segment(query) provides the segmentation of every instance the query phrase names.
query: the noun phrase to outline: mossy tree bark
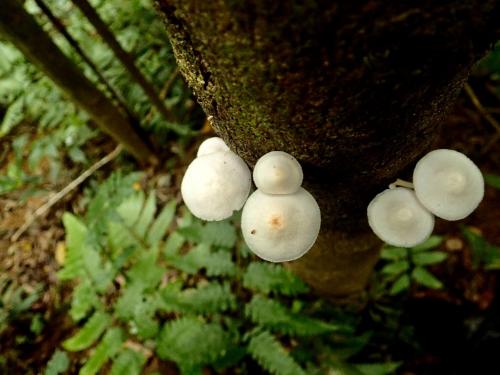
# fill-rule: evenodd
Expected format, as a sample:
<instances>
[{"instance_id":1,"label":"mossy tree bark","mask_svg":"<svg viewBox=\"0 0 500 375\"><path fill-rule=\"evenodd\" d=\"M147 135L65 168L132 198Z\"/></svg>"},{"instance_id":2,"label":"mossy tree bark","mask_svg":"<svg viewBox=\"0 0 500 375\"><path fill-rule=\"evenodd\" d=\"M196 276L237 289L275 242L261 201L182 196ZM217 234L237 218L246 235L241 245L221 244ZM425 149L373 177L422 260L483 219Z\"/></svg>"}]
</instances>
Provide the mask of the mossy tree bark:
<instances>
[{"instance_id":1,"label":"mossy tree bark","mask_svg":"<svg viewBox=\"0 0 500 375\"><path fill-rule=\"evenodd\" d=\"M36 21L23 7L23 3L18 0L2 0L0 7L0 35L14 44L26 57L52 80L57 86L61 88L70 100L87 112L99 127L117 141L123 144L124 148L141 161L155 163L157 159L144 138L140 137L139 130L132 125L121 111L83 75L71 60L67 58Z\"/></svg>"},{"instance_id":2,"label":"mossy tree bark","mask_svg":"<svg viewBox=\"0 0 500 375\"><path fill-rule=\"evenodd\" d=\"M293 154L304 166L305 186L316 196L322 211L322 229L316 245L305 257L290 264L291 268L322 294L336 297L355 294L364 288L377 257L378 241L371 235L365 216L368 202L431 145L441 121L454 102L472 66L498 37L500 2L492 0L460 0L387 3L381 0L349 1L242 1L157 0L158 9L162 13L181 71L191 86L218 133L229 143L232 149L252 164L263 154L272 150L282 150Z\"/></svg>"}]
</instances>

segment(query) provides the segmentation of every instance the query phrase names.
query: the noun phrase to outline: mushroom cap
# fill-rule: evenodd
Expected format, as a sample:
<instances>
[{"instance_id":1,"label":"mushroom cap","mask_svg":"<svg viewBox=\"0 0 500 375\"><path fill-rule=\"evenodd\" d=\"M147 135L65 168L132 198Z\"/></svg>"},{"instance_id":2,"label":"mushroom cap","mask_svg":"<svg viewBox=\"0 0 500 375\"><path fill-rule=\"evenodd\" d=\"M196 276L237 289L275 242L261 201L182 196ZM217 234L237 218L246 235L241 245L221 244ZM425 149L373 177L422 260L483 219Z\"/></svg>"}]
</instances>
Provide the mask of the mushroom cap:
<instances>
[{"instance_id":1,"label":"mushroom cap","mask_svg":"<svg viewBox=\"0 0 500 375\"><path fill-rule=\"evenodd\" d=\"M230 151L229 147L228 147L221 137L211 137L202 142L199 147L197 153L197 157L210 154L215 152L226 151Z\"/></svg>"},{"instance_id":2,"label":"mushroom cap","mask_svg":"<svg viewBox=\"0 0 500 375\"><path fill-rule=\"evenodd\" d=\"M241 221L241 228L246 244L256 255L265 260L273 262L282 262L294 260L302 256L313 246L319 233L321 221L320 209L314 197L302 187L296 193L284 195L272 195L256 190L248 199L243 209Z\"/></svg>"},{"instance_id":3,"label":"mushroom cap","mask_svg":"<svg viewBox=\"0 0 500 375\"><path fill-rule=\"evenodd\" d=\"M434 217L418 200L415 194L412 190L405 188L396 188L392 189L388 189L377 195L369 204L367 210L368 221L371 228L376 235L382 240L390 245L402 247L412 247L423 242L429 238L434 228Z\"/></svg>"},{"instance_id":4,"label":"mushroom cap","mask_svg":"<svg viewBox=\"0 0 500 375\"><path fill-rule=\"evenodd\" d=\"M203 155L195 159L188 167L181 183L181 191L184 202L189 209L196 217L209 221L223 220L231 216L233 212L242 208L250 192L251 186L251 173L245 162L237 155L230 151L225 151Z\"/></svg>"},{"instance_id":5,"label":"mushroom cap","mask_svg":"<svg viewBox=\"0 0 500 375\"><path fill-rule=\"evenodd\" d=\"M413 175L413 182L416 195L422 204L435 215L443 219L452 221L463 219L474 211L482 200L484 195L484 180L480 170L467 156L454 150L444 149L440 149L428 152L416 165Z\"/></svg>"},{"instance_id":6,"label":"mushroom cap","mask_svg":"<svg viewBox=\"0 0 500 375\"><path fill-rule=\"evenodd\" d=\"M291 194L298 191L303 181L303 174L302 169L298 161L291 155L282 151L271 151L260 158L257 162L254 168L253 175L254 182L258 189L267 194Z\"/></svg>"}]
</instances>

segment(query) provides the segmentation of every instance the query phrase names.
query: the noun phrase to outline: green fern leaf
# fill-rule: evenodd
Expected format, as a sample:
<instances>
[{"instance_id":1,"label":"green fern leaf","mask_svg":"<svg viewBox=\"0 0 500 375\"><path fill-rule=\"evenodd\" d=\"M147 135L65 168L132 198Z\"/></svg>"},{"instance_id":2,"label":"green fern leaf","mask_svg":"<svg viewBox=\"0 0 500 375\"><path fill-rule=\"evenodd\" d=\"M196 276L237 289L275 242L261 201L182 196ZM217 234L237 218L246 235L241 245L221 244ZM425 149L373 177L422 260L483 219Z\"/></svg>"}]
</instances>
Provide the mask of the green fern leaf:
<instances>
[{"instance_id":1,"label":"green fern leaf","mask_svg":"<svg viewBox=\"0 0 500 375\"><path fill-rule=\"evenodd\" d=\"M53 354L51 358L48 362L45 370L44 375L57 375L65 373L69 369L70 362L69 358L66 352L63 352L57 349Z\"/></svg>"},{"instance_id":2,"label":"green fern leaf","mask_svg":"<svg viewBox=\"0 0 500 375\"><path fill-rule=\"evenodd\" d=\"M210 364L222 357L231 345L229 334L218 324L214 323L205 323L193 317L184 317L165 324L160 333L157 344L157 353L161 359L174 361L182 367L192 367L204 364Z\"/></svg>"},{"instance_id":3,"label":"green fern leaf","mask_svg":"<svg viewBox=\"0 0 500 375\"><path fill-rule=\"evenodd\" d=\"M127 272L127 276L130 282L140 284L142 285L144 289L151 289L156 287L165 272L164 268L161 267L156 264L158 256L158 252L157 248L153 248L146 251L142 251L139 258L132 268Z\"/></svg>"},{"instance_id":4,"label":"green fern leaf","mask_svg":"<svg viewBox=\"0 0 500 375\"><path fill-rule=\"evenodd\" d=\"M74 289L71 304L71 308L69 312L71 317L75 321L79 321L87 316L87 315L93 307L98 307L100 303L99 299L90 281L87 279L83 281Z\"/></svg>"},{"instance_id":5,"label":"green fern leaf","mask_svg":"<svg viewBox=\"0 0 500 375\"><path fill-rule=\"evenodd\" d=\"M63 223L65 228L67 251L64 268L58 272L58 277L62 280L71 279L85 274L83 267L83 262L82 255L88 235L88 230L84 223L75 216L66 212L63 216Z\"/></svg>"},{"instance_id":6,"label":"green fern leaf","mask_svg":"<svg viewBox=\"0 0 500 375\"><path fill-rule=\"evenodd\" d=\"M134 326L134 330L136 330L138 336L144 340L147 339L152 338L157 335L159 328L159 324L155 318L155 313L157 309L159 304L152 298L146 298L139 304L135 307L133 320Z\"/></svg>"},{"instance_id":7,"label":"green fern leaf","mask_svg":"<svg viewBox=\"0 0 500 375\"><path fill-rule=\"evenodd\" d=\"M124 340L124 336L122 330L116 327L108 330L99 344L98 344L93 353L88 359L83 367L79 370L79 375L92 375L97 374L106 361L115 355L121 347Z\"/></svg>"},{"instance_id":8,"label":"green fern leaf","mask_svg":"<svg viewBox=\"0 0 500 375\"><path fill-rule=\"evenodd\" d=\"M291 296L303 293L307 293L309 289L302 281L282 266L269 263L257 262L252 262L248 267L243 277L243 286L248 289L261 292L267 294L274 292Z\"/></svg>"},{"instance_id":9,"label":"green fern leaf","mask_svg":"<svg viewBox=\"0 0 500 375\"><path fill-rule=\"evenodd\" d=\"M139 217L143 208L145 199L144 194L141 190L123 202L118 206L116 210L124 222L127 227L132 227L139 219Z\"/></svg>"},{"instance_id":10,"label":"green fern leaf","mask_svg":"<svg viewBox=\"0 0 500 375\"><path fill-rule=\"evenodd\" d=\"M214 222L209 222L204 225L201 234L202 242L211 244L217 247L232 248L235 246L237 239L237 235L235 227L227 220L222 221Z\"/></svg>"},{"instance_id":11,"label":"green fern leaf","mask_svg":"<svg viewBox=\"0 0 500 375\"><path fill-rule=\"evenodd\" d=\"M78 351L83 350L91 346L100 336L109 325L111 322L111 317L107 314L100 311L96 311L92 316L86 323L75 335L68 339L63 342L63 346L66 350L71 351Z\"/></svg>"},{"instance_id":12,"label":"green fern leaf","mask_svg":"<svg viewBox=\"0 0 500 375\"><path fill-rule=\"evenodd\" d=\"M126 321L132 318L134 314L135 307L139 304L143 302L143 285L139 283L133 283L126 285L116 303L114 307L116 315L122 320Z\"/></svg>"},{"instance_id":13,"label":"green fern leaf","mask_svg":"<svg viewBox=\"0 0 500 375\"><path fill-rule=\"evenodd\" d=\"M210 251L210 246L203 243L193 248L186 255L167 256L167 260L169 260L172 265L184 272L191 274L197 274L201 269L205 268L208 276L220 276L225 275L229 276L234 275L236 271L236 267L234 263L231 259L231 254L225 251Z\"/></svg>"},{"instance_id":14,"label":"green fern leaf","mask_svg":"<svg viewBox=\"0 0 500 375\"><path fill-rule=\"evenodd\" d=\"M168 258L173 257L179 253L179 251L182 247L186 241L184 237L178 233L174 232L170 234L166 240L163 250L164 255Z\"/></svg>"},{"instance_id":15,"label":"green fern leaf","mask_svg":"<svg viewBox=\"0 0 500 375\"><path fill-rule=\"evenodd\" d=\"M265 299L264 297L256 295L252 299L245 307L245 314L255 323L275 331L287 334L291 334L301 336L313 336L331 332L341 331L347 328L343 326L332 324L290 312L287 308L275 300Z\"/></svg>"},{"instance_id":16,"label":"green fern leaf","mask_svg":"<svg viewBox=\"0 0 500 375\"><path fill-rule=\"evenodd\" d=\"M203 224L197 220L187 226L178 229L178 233L188 240L194 243L203 243L215 246L213 247L231 248L235 246L237 239L237 233L235 227L227 220L215 222L210 222Z\"/></svg>"},{"instance_id":17,"label":"green fern leaf","mask_svg":"<svg viewBox=\"0 0 500 375\"><path fill-rule=\"evenodd\" d=\"M148 232L146 240L149 245L152 246L156 245L163 237L166 231L172 222L174 218L176 209L176 201L172 200L167 204L165 206L152 225Z\"/></svg>"},{"instance_id":18,"label":"green fern leaf","mask_svg":"<svg viewBox=\"0 0 500 375\"><path fill-rule=\"evenodd\" d=\"M236 272L236 267L234 263L231 258L231 253L224 251L216 251L209 254L204 260L204 267L206 270L208 276L233 276Z\"/></svg>"},{"instance_id":19,"label":"green fern leaf","mask_svg":"<svg viewBox=\"0 0 500 375\"><path fill-rule=\"evenodd\" d=\"M305 371L298 365L276 338L267 331L264 331L251 336L247 349L251 356L265 369L269 372L275 375L306 375Z\"/></svg>"},{"instance_id":20,"label":"green fern leaf","mask_svg":"<svg viewBox=\"0 0 500 375\"><path fill-rule=\"evenodd\" d=\"M236 297L231 293L229 283L221 284L215 282L193 288L187 289L181 292L177 288L169 287L162 289L160 293L163 299L162 310L169 312L192 313L202 313L209 314L234 309L236 306Z\"/></svg>"},{"instance_id":21,"label":"green fern leaf","mask_svg":"<svg viewBox=\"0 0 500 375\"><path fill-rule=\"evenodd\" d=\"M138 220L134 226L134 230L137 235L141 239L145 237L147 231L150 225L153 220L156 210L156 197L154 192L150 192Z\"/></svg>"},{"instance_id":22,"label":"green fern leaf","mask_svg":"<svg viewBox=\"0 0 500 375\"><path fill-rule=\"evenodd\" d=\"M100 291L104 291L111 281L114 276L112 269L109 263L103 264L99 255L95 248L86 242L89 235L87 228L80 219L69 213L65 213L63 217L63 222L65 227L67 246L68 250L64 268L58 272L58 277L63 280L78 277L90 277L95 287Z\"/></svg>"},{"instance_id":23,"label":"green fern leaf","mask_svg":"<svg viewBox=\"0 0 500 375\"><path fill-rule=\"evenodd\" d=\"M116 256L121 253L122 250L128 247L135 246L139 246L140 242L138 240L122 222L118 221L109 221L108 224L108 238L109 244L112 250L113 255Z\"/></svg>"},{"instance_id":24,"label":"green fern leaf","mask_svg":"<svg viewBox=\"0 0 500 375\"><path fill-rule=\"evenodd\" d=\"M140 375L144 366L146 360L145 356L140 353L130 349L126 349L121 352L113 362L113 365L110 371L109 375Z\"/></svg>"}]
</instances>

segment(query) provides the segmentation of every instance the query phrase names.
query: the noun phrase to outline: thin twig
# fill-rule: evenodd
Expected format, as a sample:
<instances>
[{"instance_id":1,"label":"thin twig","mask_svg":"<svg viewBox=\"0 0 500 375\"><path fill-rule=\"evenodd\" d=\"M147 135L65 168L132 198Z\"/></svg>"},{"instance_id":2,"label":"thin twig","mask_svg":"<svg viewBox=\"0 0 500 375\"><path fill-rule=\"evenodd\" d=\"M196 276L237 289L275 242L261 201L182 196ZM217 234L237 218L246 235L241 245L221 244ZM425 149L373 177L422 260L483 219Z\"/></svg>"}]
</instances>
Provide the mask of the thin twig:
<instances>
[{"instance_id":1,"label":"thin twig","mask_svg":"<svg viewBox=\"0 0 500 375\"><path fill-rule=\"evenodd\" d=\"M61 190L49 198L47 202L34 211L32 215L28 219L14 234L11 238L11 242L17 241L22 234L40 217L47 213L50 209L53 206L71 191L77 187L97 170L118 156L122 150L122 146L118 145L113 151L98 161L80 175Z\"/></svg>"},{"instance_id":2,"label":"thin twig","mask_svg":"<svg viewBox=\"0 0 500 375\"><path fill-rule=\"evenodd\" d=\"M483 106L474 92L472 88L469 84L465 84L465 91L471 100L473 104L484 118L496 129L496 131L500 133L500 124Z\"/></svg>"},{"instance_id":3,"label":"thin twig","mask_svg":"<svg viewBox=\"0 0 500 375\"><path fill-rule=\"evenodd\" d=\"M467 94L470 98L472 103L484 118L496 129L496 133L490 140L482 150L481 154L486 154L500 139L500 124L491 114L481 103L479 99L474 92L472 88L469 84L465 84L465 90Z\"/></svg>"}]
</instances>

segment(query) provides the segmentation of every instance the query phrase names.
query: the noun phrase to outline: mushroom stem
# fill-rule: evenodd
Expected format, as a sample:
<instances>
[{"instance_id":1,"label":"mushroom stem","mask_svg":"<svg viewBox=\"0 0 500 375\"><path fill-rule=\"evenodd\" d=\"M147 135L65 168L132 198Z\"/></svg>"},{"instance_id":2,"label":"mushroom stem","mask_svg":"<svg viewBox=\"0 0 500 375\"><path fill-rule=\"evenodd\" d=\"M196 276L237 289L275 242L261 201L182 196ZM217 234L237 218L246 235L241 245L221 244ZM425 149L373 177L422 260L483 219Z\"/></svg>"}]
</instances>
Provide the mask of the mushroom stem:
<instances>
[{"instance_id":1,"label":"mushroom stem","mask_svg":"<svg viewBox=\"0 0 500 375\"><path fill-rule=\"evenodd\" d=\"M389 189L393 189L398 187L402 187L412 189L414 189L414 184L411 182L400 179L397 179L397 180L389 185Z\"/></svg>"}]
</instances>

